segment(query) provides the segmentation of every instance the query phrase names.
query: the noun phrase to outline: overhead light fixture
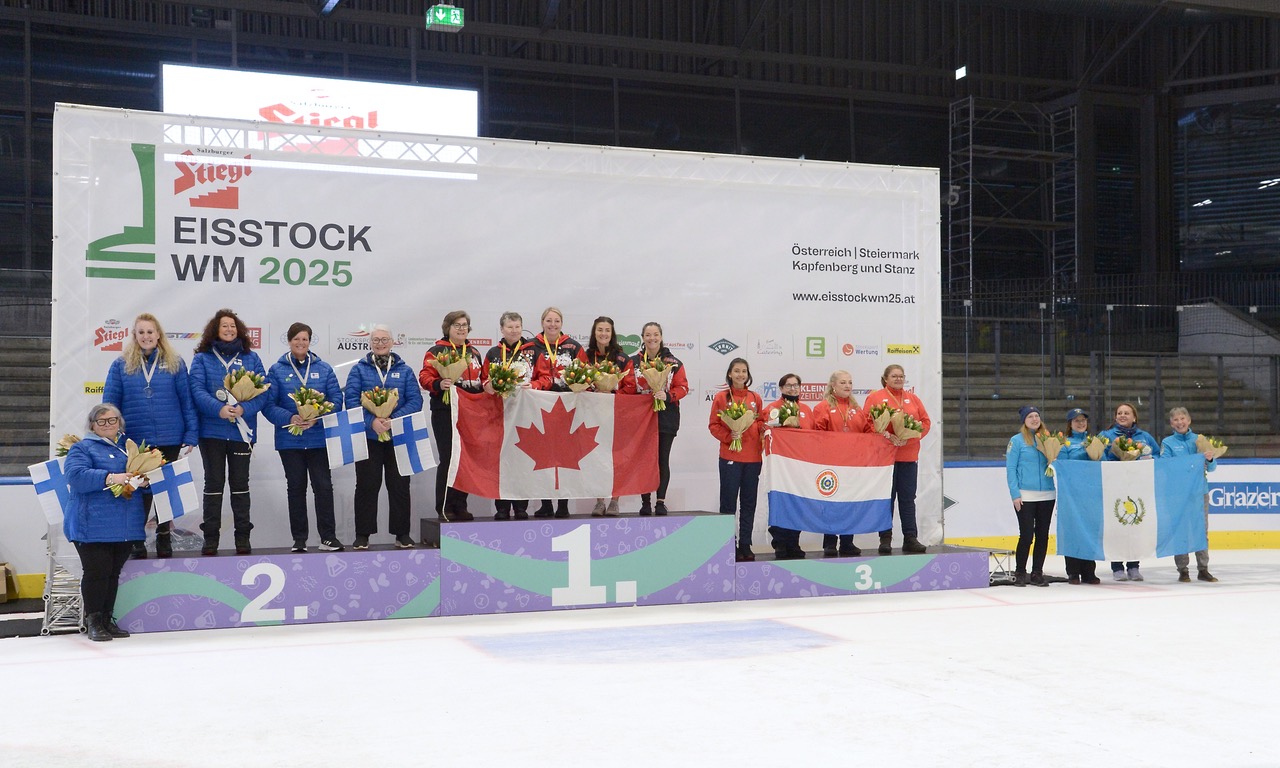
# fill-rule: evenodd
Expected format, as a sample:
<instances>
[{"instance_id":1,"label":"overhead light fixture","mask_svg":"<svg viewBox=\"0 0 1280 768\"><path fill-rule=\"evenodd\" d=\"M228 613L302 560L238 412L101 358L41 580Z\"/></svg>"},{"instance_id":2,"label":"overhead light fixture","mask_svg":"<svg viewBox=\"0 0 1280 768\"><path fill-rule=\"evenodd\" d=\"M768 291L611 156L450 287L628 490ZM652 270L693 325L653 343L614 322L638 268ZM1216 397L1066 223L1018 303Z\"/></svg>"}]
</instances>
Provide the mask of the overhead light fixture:
<instances>
[{"instance_id":1,"label":"overhead light fixture","mask_svg":"<svg viewBox=\"0 0 1280 768\"><path fill-rule=\"evenodd\" d=\"M967 66L959 66L955 71L955 79L958 80L964 79L967 75Z\"/></svg>"}]
</instances>

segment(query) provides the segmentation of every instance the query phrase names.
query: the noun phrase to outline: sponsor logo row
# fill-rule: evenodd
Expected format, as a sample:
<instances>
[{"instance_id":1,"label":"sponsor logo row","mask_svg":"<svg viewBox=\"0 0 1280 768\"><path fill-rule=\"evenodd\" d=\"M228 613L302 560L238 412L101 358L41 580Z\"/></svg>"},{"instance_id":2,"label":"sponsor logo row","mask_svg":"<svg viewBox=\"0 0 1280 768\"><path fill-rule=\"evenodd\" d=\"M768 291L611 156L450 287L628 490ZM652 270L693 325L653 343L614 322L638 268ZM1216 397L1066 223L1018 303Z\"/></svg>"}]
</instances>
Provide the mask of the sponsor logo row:
<instances>
[{"instance_id":1,"label":"sponsor logo row","mask_svg":"<svg viewBox=\"0 0 1280 768\"><path fill-rule=\"evenodd\" d=\"M827 336L805 336L799 346L805 358L822 359L836 356L836 349L841 357L881 356L882 347L878 345L857 344L849 342L838 342L831 343ZM739 355L750 353L759 356L785 356L791 339L779 338L756 338L753 342L749 340L748 345ZM921 344L896 343L883 346L883 354L894 355L921 355ZM721 338L707 345L709 349L726 356L743 348L736 342L727 338Z\"/></svg>"}]
</instances>

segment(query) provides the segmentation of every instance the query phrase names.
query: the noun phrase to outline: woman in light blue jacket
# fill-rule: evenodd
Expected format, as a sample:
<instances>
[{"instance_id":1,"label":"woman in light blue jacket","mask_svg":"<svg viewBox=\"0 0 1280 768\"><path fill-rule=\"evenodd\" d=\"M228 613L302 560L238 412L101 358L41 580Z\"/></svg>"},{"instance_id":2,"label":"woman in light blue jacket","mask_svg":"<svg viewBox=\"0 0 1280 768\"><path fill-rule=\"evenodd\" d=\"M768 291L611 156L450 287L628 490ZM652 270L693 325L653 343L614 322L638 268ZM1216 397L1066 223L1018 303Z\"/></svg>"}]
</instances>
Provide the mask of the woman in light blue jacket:
<instances>
[{"instance_id":1,"label":"woman in light blue jacket","mask_svg":"<svg viewBox=\"0 0 1280 768\"><path fill-rule=\"evenodd\" d=\"M1066 415L1069 444L1063 447L1057 460L1090 460L1084 442L1088 438L1089 414L1080 408L1072 408ZM1096 561L1064 556L1065 565L1069 584L1099 584L1100 580L1096 575Z\"/></svg>"},{"instance_id":2,"label":"woman in light blue jacket","mask_svg":"<svg viewBox=\"0 0 1280 768\"><path fill-rule=\"evenodd\" d=\"M1019 432L1011 437L1006 450L1006 474L1009 491L1018 521L1019 535L1016 551L1015 586L1025 586L1029 583L1038 586L1049 586L1042 573L1047 553L1048 538L1056 495L1053 479L1046 474L1048 467L1047 459L1036 447L1036 436L1050 434L1042 422L1040 410L1034 406L1024 406L1019 412L1021 427ZM1029 552L1032 559L1032 569L1029 577L1026 569Z\"/></svg>"},{"instance_id":3,"label":"woman in light blue jacket","mask_svg":"<svg viewBox=\"0 0 1280 768\"><path fill-rule=\"evenodd\" d=\"M1162 440L1159 458L1166 458L1198 454L1196 444L1198 435L1191 430L1191 418L1186 407L1174 407L1169 412L1170 425L1174 432ZM1208 570L1209 554L1207 549L1195 552L1198 571L1198 580L1209 582L1219 581ZM1178 569L1180 582L1189 582L1189 555L1185 553L1175 555L1175 565ZM1212 447L1205 455L1205 472L1212 472L1216 470L1216 462ZM1206 499L1205 509L1206 529L1208 521L1208 508Z\"/></svg>"},{"instance_id":4,"label":"woman in light blue jacket","mask_svg":"<svg viewBox=\"0 0 1280 768\"><path fill-rule=\"evenodd\" d=\"M1127 402L1122 402L1116 406L1114 413L1114 423L1112 427L1099 433L1113 443L1120 437L1125 437L1135 442L1142 451L1139 460L1154 459L1161 449L1153 435L1137 427L1138 415L1136 406ZM1143 581L1139 561L1111 561L1111 566L1114 581ZM1119 460L1110 448L1103 454L1103 460Z\"/></svg>"}]
</instances>

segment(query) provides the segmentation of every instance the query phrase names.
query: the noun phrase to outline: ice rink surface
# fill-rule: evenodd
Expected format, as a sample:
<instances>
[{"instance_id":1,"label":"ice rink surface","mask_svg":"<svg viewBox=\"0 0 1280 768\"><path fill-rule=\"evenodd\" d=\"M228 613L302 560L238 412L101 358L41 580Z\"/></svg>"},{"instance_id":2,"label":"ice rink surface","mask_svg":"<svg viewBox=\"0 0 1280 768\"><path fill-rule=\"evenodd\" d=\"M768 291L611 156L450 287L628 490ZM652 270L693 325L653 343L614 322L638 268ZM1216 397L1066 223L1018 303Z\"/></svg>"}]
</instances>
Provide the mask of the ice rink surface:
<instances>
[{"instance_id":1,"label":"ice rink surface","mask_svg":"<svg viewBox=\"0 0 1280 768\"><path fill-rule=\"evenodd\" d=\"M5 708L0 724L0 766L543 766L895 766L1280 766L1280 550L1212 552L1212 570L1222 582L1179 584L1170 558L1144 563L1145 583L1114 583L1101 563L1102 586L1000 587L963 591L748 602L162 633L96 644L76 635L0 640L0 684ZM1061 558L1050 558L1046 572L1063 574Z\"/></svg>"}]
</instances>

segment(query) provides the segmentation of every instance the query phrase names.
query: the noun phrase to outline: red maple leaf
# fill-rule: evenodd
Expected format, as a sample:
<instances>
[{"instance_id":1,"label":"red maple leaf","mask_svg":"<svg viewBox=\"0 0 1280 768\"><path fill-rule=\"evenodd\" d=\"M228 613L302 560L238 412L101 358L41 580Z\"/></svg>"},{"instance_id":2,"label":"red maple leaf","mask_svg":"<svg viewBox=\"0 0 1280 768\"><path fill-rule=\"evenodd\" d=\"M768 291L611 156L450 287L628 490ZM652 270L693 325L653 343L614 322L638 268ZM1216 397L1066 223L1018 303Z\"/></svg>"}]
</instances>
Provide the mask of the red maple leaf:
<instances>
[{"instance_id":1,"label":"red maple leaf","mask_svg":"<svg viewBox=\"0 0 1280 768\"><path fill-rule=\"evenodd\" d=\"M571 431L574 412L564 407L563 399L559 398L550 411L542 411L544 432L533 426L516 428L519 437L516 446L535 461L534 471L553 467L555 471L555 488L559 489L558 478L558 468L579 469L580 460L589 454L598 446L595 436L599 428L582 425Z\"/></svg>"}]
</instances>

